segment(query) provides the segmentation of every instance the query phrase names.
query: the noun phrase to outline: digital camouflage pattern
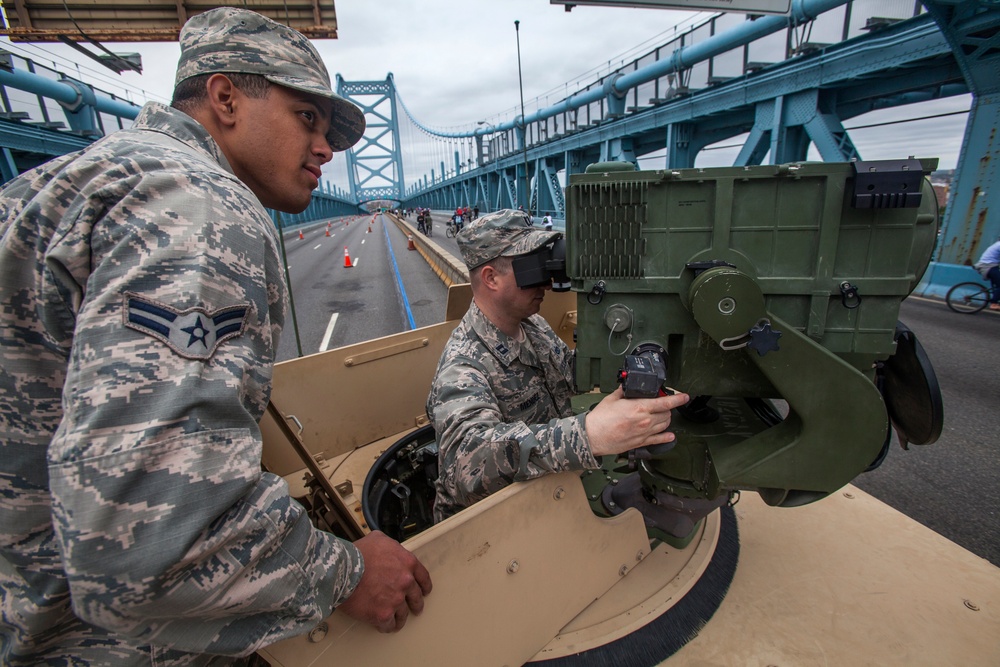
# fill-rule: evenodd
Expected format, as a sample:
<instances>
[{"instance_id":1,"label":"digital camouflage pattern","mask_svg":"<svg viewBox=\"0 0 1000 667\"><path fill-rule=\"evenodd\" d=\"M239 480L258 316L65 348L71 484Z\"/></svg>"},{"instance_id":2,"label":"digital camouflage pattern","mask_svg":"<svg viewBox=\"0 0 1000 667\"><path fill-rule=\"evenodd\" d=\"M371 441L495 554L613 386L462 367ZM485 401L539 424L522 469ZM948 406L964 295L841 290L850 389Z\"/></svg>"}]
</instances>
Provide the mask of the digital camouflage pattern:
<instances>
[{"instance_id":1,"label":"digital camouflage pattern","mask_svg":"<svg viewBox=\"0 0 1000 667\"><path fill-rule=\"evenodd\" d=\"M532 228L525 212L509 209L503 209L478 218L467 226L457 235L456 240L465 263L470 270L474 269L500 256L514 257L530 253L561 237L561 232L543 231Z\"/></svg>"},{"instance_id":2,"label":"digital camouflage pattern","mask_svg":"<svg viewBox=\"0 0 1000 667\"><path fill-rule=\"evenodd\" d=\"M286 294L274 226L258 200L235 176L219 148L202 126L182 113L154 103L144 107L132 128L112 134L78 153L61 157L15 179L0 191L0 623L0 665L225 665L261 646L312 628L355 589L364 568L356 547L315 529L280 477L260 472L262 441L257 423L266 407Z\"/></svg>"},{"instance_id":3,"label":"digital camouflage pattern","mask_svg":"<svg viewBox=\"0 0 1000 667\"><path fill-rule=\"evenodd\" d=\"M273 83L333 100L333 113L327 139L334 151L343 151L353 146L363 135L366 124L364 115L360 108L333 92L328 71L317 50L307 38L297 31L252 11L233 7L221 7L195 15L185 23L179 35L181 52L174 85L195 75L226 72L261 75Z\"/></svg>"},{"instance_id":4,"label":"digital camouflage pattern","mask_svg":"<svg viewBox=\"0 0 1000 667\"><path fill-rule=\"evenodd\" d=\"M522 321L525 338L521 343L500 331L473 302L447 343L438 366L427 403L427 413L433 423L440 452L434 515L436 523L516 481L523 481L554 472L599 468L599 463L592 455L583 415L572 415L574 355L539 314Z\"/></svg>"}]
</instances>

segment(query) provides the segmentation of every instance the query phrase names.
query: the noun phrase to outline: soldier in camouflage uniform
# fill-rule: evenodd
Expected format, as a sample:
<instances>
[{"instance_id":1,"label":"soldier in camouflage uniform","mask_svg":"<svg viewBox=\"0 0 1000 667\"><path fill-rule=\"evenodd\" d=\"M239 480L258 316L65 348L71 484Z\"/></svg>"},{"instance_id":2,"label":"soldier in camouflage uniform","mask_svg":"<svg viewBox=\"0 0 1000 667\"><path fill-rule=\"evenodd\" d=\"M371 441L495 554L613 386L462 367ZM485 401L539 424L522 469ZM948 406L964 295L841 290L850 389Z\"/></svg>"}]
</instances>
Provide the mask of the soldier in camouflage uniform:
<instances>
[{"instance_id":1,"label":"soldier in camouflage uniform","mask_svg":"<svg viewBox=\"0 0 1000 667\"><path fill-rule=\"evenodd\" d=\"M570 400L574 393L574 355L538 313L548 285L518 288L511 259L538 251L559 238L561 233L533 229L522 211L504 210L482 216L456 237L469 272L474 301L446 344L427 402L427 413L435 428L440 453L434 515L439 522L515 481L527 480L553 472L599 468L597 457L625 452L633 448L674 441L674 435L666 430L670 422L670 410L688 401L686 394L650 399L625 399L620 388L588 412L574 416Z\"/></svg>"},{"instance_id":2,"label":"soldier in camouflage uniform","mask_svg":"<svg viewBox=\"0 0 1000 667\"><path fill-rule=\"evenodd\" d=\"M409 612L419 613L431 585L427 571L409 552L379 532L352 544L315 529L280 478L260 471L262 442L257 422L265 411L286 296L276 230L264 206L295 213L307 207L324 163L362 137L364 117L358 108L333 94L327 69L304 36L252 12L228 8L198 14L183 27L174 106L146 104L133 126L17 177L0 191L0 663L4 665L236 665L260 646L310 630L336 607L387 632L400 628Z\"/></svg>"}]
</instances>

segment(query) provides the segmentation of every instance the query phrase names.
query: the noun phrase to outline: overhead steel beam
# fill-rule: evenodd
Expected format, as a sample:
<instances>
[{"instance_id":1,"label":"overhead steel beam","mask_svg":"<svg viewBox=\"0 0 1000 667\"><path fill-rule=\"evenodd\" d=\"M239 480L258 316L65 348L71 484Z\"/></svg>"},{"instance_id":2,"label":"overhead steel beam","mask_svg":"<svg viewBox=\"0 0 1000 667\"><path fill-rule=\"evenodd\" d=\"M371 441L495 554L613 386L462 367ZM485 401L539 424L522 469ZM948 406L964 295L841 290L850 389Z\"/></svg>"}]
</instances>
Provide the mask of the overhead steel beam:
<instances>
[{"instance_id":1,"label":"overhead steel beam","mask_svg":"<svg viewBox=\"0 0 1000 667\"><path fill-rule=\"evenodd\" d=\"M664 58L628 74L609 77L602 87L591 89L571 96L554 105L539 110L522 120L520 114L510 121L489 127L480 127L472 131L448 133L441 132L414 122L428 133L445 138L456 138L478 136L516 129L587 105L609 97L621 99L632 88L673 73L679 72L718 55L789 27L803 24L834 8L845 4L850 0L794 0L790 16L769 16L750 21L691 45L680 47L668 58Z\"/></svg>"},{"instance_id":2,"label":"overhead steel beam","mask_svg":"<svg viewBox=\"0 0 1000 667\"><path fill-rule=\"evenodd\" d=\"M103 0L99 3L91 0L15 0L6 4L6 23L0 32L16 42L97 41L122 42L177 41L180 29L189 17L227 3L205 4L179 1L154 3L137 0ZM238 4L293 28L313 39L334 39L338 36L334 0L243 0Z\"/></svg>"}]
</instances>

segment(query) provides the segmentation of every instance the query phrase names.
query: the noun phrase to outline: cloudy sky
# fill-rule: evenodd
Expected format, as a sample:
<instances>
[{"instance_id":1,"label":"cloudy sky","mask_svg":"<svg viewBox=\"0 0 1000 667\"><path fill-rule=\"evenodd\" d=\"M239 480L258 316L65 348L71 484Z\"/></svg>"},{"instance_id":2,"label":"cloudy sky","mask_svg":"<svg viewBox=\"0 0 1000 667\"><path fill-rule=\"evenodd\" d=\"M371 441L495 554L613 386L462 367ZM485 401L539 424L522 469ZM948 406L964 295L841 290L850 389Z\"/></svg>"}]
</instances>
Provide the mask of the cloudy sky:
<instances>
[{"instance_id":1,"label":"cloudy sky","mask_svg":"<svg viewBox=\"0 0 1000 667\"><path fill-rule=\"evenodd\" d=\"M336 0L339 39L315 41L331 72L351 81L382 80L392 71L399 92L411 113L424 124L437 128L468 129L480 120L512 115L519 105L517 39L519 35L525 100L530 112L533 97L549 96L543 107L576 90L571 82L594 79L597 73L631 60L710 15L703 13L626 8L578 7L571 12L541 0ZM853 131L851 136L865 159L894 158L910 155L940 157L942 168L954 168L967 114L961 114ZM178 55L177 44L136 44L106 45L116 52L141 52L143 75L100 73L99 87L114 93L116 84L130 88L129 98L140 104L147 99L168 100ZM894 120L965 111L970 107L968 95L866 115L845 122L848 128ZM63 54L79 68L92 72L101 70L62 45L45 45L45 49L22 53L43 61L51 53ZM698 165L730 164L738 148L705 151ZM516 34L514 20L521 21Z\"/></svg>"}]
</instances>

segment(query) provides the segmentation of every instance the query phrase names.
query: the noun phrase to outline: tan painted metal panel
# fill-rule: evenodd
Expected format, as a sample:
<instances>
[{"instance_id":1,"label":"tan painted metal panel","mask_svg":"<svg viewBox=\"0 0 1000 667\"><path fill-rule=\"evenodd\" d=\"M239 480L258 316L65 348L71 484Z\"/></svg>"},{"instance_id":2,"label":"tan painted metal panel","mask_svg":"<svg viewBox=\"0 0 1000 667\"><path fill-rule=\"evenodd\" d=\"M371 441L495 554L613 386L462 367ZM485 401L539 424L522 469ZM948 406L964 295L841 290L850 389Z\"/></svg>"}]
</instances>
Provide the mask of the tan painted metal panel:
<instances>
[{"instance_id":1,"label":"tan painted metal panel","mask_svg":"<svg viewBox=\"0 0 1000 667\"><path fill-rule=\"evenodd\" d=\"M465 667L472 665L520 665L530 658L579 612L614 585L650 552L641 516L634 509L612 519L600 519L590 512L578 474L562 473L510 486L404 543L429 570L435 587L421 616L410 618L402 631L391 635L379 635L374 629L334 612L312 639L303 635L271 646L259 652L275 666L296 667L355 664L360 665L398 665L411 664Z\"/></svg>"},{"instance_id":2,"label":"tan painted metal panel","mask_svg":"<svg viewBox=\"0 0 1000 667\"><path fill-rule=\"evenodd\" d=\"M302 440L311 453L330 459L384 437L388 433L400 433L426 422L426 401L441 352L457 321L446 322L280 363L275 366L271 400L284 416L295 415L303 425ZM268 470L283 476L303 466L280 436L270 418L266 417L261 422L264 444L264 462Z\"/></svg>"},{"instance_id":3,"label":"tan painted metal panel","mask_svg":"<svg viewBox=\"0 0 1000 667\"><path fill-rule=\"evenodd\" d=\"M678 652L668 664L709 666L826 665L954 665L992 667L1000 664L1000 569L856 488L851 486L820 501L800 508L766 507L756 494L745 493L736 508L740 534L740 556L736 576L721 607L697 637Z\"/></svg>"}]
</instances>

